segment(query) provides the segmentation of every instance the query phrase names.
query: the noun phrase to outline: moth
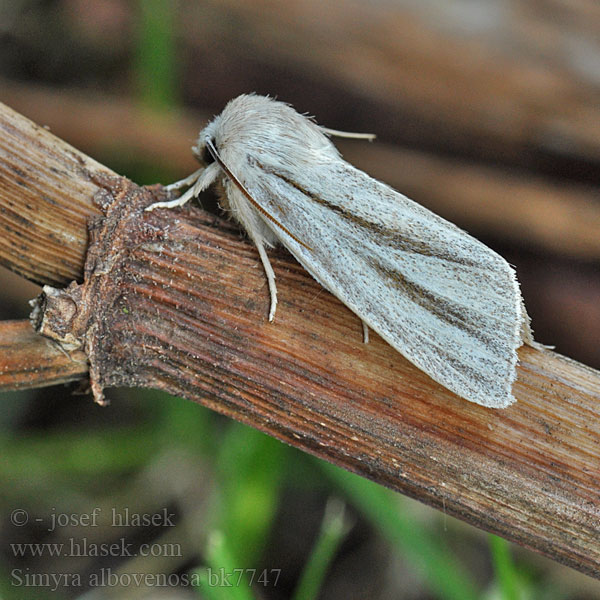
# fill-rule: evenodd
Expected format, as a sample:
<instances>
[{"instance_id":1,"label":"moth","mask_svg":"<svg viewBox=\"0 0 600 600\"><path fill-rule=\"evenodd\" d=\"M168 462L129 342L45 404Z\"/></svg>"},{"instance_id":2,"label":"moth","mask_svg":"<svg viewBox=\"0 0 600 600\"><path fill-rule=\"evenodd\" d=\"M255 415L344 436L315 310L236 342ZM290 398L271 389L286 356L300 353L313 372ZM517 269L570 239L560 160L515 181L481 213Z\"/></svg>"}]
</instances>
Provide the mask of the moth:
<instances>
[{"instance_id":1,"label":"moth","mask_svg":"<svg viewBox=\"0 0 600 600\"><path fill-rule=\"evenodd\" d=\"M515 401L511 389L516 376L517 350L523 343L534 344L529 322L514 269L501 256L451 223L344 161L329 137L371 137L323 128L285 103L254 94L236 97L201 131L193 151L202 166L190 176L167 187L171 190L189 188L177 199L152 205L146 210L183 205L213 183L218 183L220 203L244 228L256 246L266 274L271 298L269 321L274 318L277 302L275 276L265 249L281 242L310 274L394 348L434 380L465 399L489 407L506 407Z\"/></svg>"}]
</instances>

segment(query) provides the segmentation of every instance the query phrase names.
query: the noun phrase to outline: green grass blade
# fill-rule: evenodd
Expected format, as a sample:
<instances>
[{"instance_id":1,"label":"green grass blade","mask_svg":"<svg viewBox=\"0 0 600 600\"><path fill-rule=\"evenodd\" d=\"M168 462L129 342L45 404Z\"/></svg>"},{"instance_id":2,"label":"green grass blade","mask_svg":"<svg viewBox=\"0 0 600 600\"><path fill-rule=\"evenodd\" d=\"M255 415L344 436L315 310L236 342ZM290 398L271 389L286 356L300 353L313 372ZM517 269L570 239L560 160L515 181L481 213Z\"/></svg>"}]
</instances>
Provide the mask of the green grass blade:
<instances>
[{"instance_id":1,"label":"green grass blade","mask_svg":"<svg viewBox=\"0 0 600 600\"><path fill-rule=\"evenodd\" d=\"M489 534L488 538L491 552L495 575L500 589L502 600L520 600L519 587L519 577L510 553L510 546L507 541L495 535Z\"/></svg>"},{"instance_id":2,"label":"green grass blade","mask_svg":"<svg viewBox=\"0 0 600 600\"><path fill-rule=\"evenodd\" d=\"M436 537L414 523L414 520L406 517L399 511L394 493L381 486L319 460L319 464L333 481L344 490L347 496L394 546L399 551L404 553L423 574L436 597L451 600L477 600L481 597L474 581L456 560L455 556L438 541Z\"/></svg>"},{"instance_id":3,"label":"green grass blade","mask_svg":"<svg viewBox=\"0 0 600 600\"><path fill-rule=\"evenodd\" d=\"M341 543L347 534L348 526L344 516L344 504L338 500L333 499L328 502L319 535L304 569L294 594L293 600L314 600L318 595L329 567Z\"/></svg>"},{"instance_id":4,"label":"green grass blade","mask_svg":"<svg viewBox=\"0 0 600 600\"><path fill-rule=\"evenodd\" d=\"M218 458L218 476L220 484L220 500L217 514L214 521L214 528L222 531L238 563L238 567L254 567L260 558L278 506L285 457L287 448L280 442L246 426L232 422L221 441L221 448Z\"/></svg>"},{"instance_id":5,"label":"green grass blade","mask_svg":"<svg viewBox=\"0 0 600 600\"><path fill-rule=\"evenodd\" d=\"M145 107L156 110L162 110L174 107L178 104L177 84L178 80L177 57L174 35L175 18L174 9L175 4L166 0L139 0L138 9L140 13L135 65L135 73L141 102Z\"/></svg>"},{"instance_id":6,"label":"green grass blade","mask_svg":"<svg viewBox=\"0 0 600 600\"><path fill-rule=\"evenodd\" d=\"M221 532L213 531L209 537L206 550L206 560L208 567L199 570L201 589L205 597L211 600L255 600L250 584L246 576L245 569L240 568L234 555L228 546L225 538Z\"/></svg>"}]
</instances>

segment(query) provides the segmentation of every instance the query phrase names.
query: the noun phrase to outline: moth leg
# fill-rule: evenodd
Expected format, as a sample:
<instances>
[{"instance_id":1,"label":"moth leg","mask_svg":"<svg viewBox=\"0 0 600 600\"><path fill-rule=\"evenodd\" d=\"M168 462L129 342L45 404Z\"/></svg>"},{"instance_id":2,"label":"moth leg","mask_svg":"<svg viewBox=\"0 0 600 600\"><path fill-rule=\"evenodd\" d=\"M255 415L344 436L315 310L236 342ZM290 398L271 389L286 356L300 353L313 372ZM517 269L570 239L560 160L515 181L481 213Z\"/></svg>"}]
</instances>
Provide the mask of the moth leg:
<instances>
[{"instance_id":1,"label":"moth leg","mask_svg":"<svg viewBox=\"0 0 600 600\"><path fill-rule=\"evenodd\" d=\"M170 201L162 202L158 202L146 207L145 211L151 211L157 208L171 208L181 206L193 198L197 196L205 189L214 182L218 175L220 168L218 164L214 163L207 167L199 169L189 177L172 185L178 185L184 182L194 183L187 191L178 198Z\"/></svg>"},{"instance_id":2,"label":"moth leg","mask_svg":"<svg viewBox=\"0 0 600 600\"><path fill-rule=\"evenodd\" d=\"M146 207L145 211L151 211L157 208L171 208L183 205L198 194L195 192L196 187L195 185L190 188L183 194L179 197L174 199L174 200L162 202L158 202Z\"/></svg>"},{"instance_id":3,"label":"moth leg","mask_svg":"<svg viewBox=\"0 0 600 600\"><path fill-rule=\"evenodd\" d=\"M174 190L178 190L184 187L190 186L195 183L202 173L205 167L201 167L189 176L183 179L168 185L164 188L169 192Z\"/></svg>"},{"instance_id":4,"label":"moth leg","mask_svg":"<svg viewBox=\"0 0 600 600\"><path fill-rule=\"evenodd\" d=\"M256 245L262 262L267 279L269 288L271 301L269 315L269 321L272 322L275 315L277 303L277 290L275 280L275 275L269 260L262 240L253 239Z\"/></svg>"},{"instance_id":5,"label":"moth leg","mask_svg":"<svg viewBox=\"0 0 600 600\"><path fill-rule=\"evenodd\" d=\"M369 341L369 330L368 326L365 322L361 320L362 325L363 329L363 343L368 345Z\"/></svg>"}]
</instances>

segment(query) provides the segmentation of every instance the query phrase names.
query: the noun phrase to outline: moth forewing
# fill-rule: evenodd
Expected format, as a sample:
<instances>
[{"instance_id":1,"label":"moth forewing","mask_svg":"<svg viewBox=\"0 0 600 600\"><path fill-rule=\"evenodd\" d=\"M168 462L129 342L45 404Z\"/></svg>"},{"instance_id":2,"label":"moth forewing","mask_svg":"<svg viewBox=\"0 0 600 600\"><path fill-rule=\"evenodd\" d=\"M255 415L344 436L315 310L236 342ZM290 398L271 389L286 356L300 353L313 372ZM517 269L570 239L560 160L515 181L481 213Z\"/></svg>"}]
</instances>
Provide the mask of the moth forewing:
<instances>
[{"instance_id":1,"label":"moth forewing","mask_svg":"<svg viewBox=\"0 0 600 600\"><path fill-rule=\"evenodd\" d=\"M341 160L337 165L315 166L311 173L294 173L284 170L263 169L261 186L251 190L257 202L310 247L310 251L287 236L283 230L275 227L271 230L317 281L337 297L404 356L441 384L463 397L486 406L506 406L514 401L511 391L517 359L516 349L522 344L521 329L527 326L515 273L508 263L493 251L455 226ZM323 194L319 184L326 176L329 186Z\"/></svg>"}]
</instances>

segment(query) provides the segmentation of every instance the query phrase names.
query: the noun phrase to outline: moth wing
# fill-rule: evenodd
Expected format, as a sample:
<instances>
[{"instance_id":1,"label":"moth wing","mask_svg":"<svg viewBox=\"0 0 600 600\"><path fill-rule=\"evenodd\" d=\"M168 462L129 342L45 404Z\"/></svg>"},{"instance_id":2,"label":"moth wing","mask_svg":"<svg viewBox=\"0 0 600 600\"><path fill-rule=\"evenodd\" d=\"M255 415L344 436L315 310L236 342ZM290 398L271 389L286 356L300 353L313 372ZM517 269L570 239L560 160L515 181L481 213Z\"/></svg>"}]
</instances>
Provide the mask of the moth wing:
<instances>
[{"instance_id":1,"label":"moth wing","mask_svg":"<svg viewBox=\"0 0 600 600\"><path fill-rule=\"evenodd\" d=\"M514 271L502 257L457 227L344 161L337 159L303 171L258 165L249 191L260 207L286 229L265 218L265 223L311 275L405 357L439 383L468 400L490 407L504 407L515 401L510 391L516 375L517 349L529 335L529 324Z\"/></svg>"}]
</instances>

